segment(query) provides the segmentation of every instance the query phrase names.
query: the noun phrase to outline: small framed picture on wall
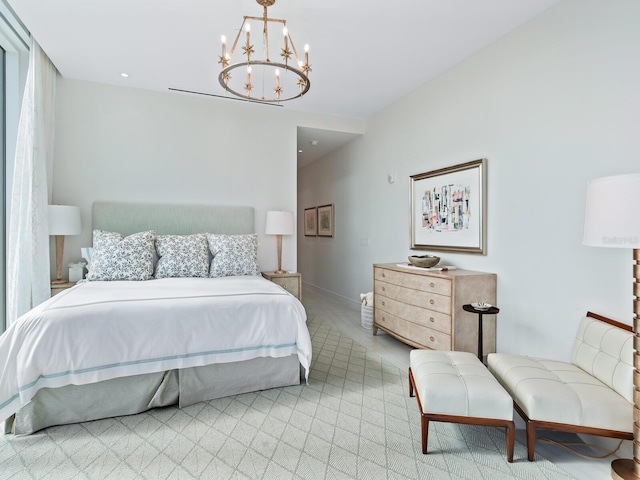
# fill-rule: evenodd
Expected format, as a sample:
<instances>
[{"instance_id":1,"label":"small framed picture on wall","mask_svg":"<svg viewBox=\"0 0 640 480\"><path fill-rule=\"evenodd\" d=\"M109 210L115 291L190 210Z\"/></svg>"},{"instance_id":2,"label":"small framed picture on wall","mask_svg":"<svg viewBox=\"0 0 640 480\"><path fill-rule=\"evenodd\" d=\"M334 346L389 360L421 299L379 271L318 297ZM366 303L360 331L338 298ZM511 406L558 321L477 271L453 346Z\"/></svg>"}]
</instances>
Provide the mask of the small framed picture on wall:
<instances>
[{"instance_id":1,"label":"small framed picture on wall","mask_svg":"<svg viewBox=\"0 0 640 480\"><path fill-rule=\"evenodd\" d=\"M327 237L334 237L334 205L332 204L326 205L317 207L317 215L318 219L317 226L317 235Z\"/></svg>"},{"instance_id":2,"label":"small framed picture on wall","mask_svg":"<svg viewBox=\"0 0 640 480\"><path fill-rule=\"evenodd\" d=\"M304 210L304 236L317 236L317 207L309 208Z\"/></svg>"}]
</instances>

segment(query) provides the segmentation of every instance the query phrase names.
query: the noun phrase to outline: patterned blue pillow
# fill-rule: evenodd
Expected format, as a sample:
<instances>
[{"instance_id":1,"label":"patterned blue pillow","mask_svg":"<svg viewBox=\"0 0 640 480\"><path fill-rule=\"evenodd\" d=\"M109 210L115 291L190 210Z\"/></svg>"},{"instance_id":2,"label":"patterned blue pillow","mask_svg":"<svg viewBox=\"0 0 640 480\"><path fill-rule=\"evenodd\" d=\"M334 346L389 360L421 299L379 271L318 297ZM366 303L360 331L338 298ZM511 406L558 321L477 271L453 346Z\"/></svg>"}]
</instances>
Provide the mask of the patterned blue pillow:
<instances>
[{"instance_id":1,"label":"patterned blue pillow","mask_svg":"<svg viewBox=\"0 0 640 480\"><path fill-rule=\"evenodd\" d=\"M91 267L87 276L88 281L105 281L128 280L137 281L153 279L153 262L155 251L155 231L149 231L133 234L125 237L119 233L93 230L93 253Z\"/></svg>"},{"instance_id":2,"label":"patterned blue pillow","mask_svg":"<svg viewBox=\"0 0 640 480\"><path fill-rule=\"evenodd\" d=\"M209 248L213 257L211 264L209 276L214 277L253 275L260 275L257 258L257 251L258 243L256 234L231 235L221 234L209 234L207 236L209 244Z\"/></svg>"},{"instance_id":3,"label":"patterned blue pillow","mask_svg":"<svg viewBox=\"0 0 640 480\"><path fill-rule=\"evenodd\" d=\"M195 234L193 235L164 235L156 237L156 248L159 258L156 265L155 278L182 277L209 277L209 251L207 238L206 234Z\"/></svg>"}]
</instances>

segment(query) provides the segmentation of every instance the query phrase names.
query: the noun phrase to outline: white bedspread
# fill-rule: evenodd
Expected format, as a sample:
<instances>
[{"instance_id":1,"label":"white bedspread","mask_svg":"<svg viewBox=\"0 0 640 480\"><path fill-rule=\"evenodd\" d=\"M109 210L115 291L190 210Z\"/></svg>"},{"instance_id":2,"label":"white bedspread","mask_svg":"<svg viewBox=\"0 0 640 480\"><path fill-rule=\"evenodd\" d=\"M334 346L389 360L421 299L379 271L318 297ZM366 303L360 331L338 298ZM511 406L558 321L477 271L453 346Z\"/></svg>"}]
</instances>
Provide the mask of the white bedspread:
<instances>
[{"instance_id":1,"label":"white bedspread","mask_svg":"<svg viewBox=\"0 0 640 480\"><path fill-rule=\"evenodd\" d=\"M311 358L311 345L304 308L297 299L272 282L257 276L244 277L163 279L135 282L90 282L80 284L53 297L19 319L0 337L0 422L28 403L40 388L86 384L118 377L225 362L232 362L267 356L280 357L297 354L307 376Z\"/></svg>"}]
</instances>

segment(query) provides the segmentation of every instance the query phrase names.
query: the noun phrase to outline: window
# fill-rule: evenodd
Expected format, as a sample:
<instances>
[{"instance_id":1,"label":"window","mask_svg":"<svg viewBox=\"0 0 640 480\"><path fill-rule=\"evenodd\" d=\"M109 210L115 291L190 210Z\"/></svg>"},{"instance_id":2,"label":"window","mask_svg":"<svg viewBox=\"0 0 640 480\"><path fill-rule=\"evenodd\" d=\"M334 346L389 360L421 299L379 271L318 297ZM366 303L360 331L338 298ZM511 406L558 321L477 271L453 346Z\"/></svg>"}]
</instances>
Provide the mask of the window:
<instances>
[{"instance_id":1,"label":"window","mask_svg":"<svg viewBox=\"0 0 640 480\"><path fill-rule=\"evenodd\" d=\"M28 64L29 33L5 0L0 0L0 159L2 163L0 171L0 272L0 333L5 330L6 304L6 259L8 198L10 198L11 182L20 108Z\"/></svg>"}]
</instances>

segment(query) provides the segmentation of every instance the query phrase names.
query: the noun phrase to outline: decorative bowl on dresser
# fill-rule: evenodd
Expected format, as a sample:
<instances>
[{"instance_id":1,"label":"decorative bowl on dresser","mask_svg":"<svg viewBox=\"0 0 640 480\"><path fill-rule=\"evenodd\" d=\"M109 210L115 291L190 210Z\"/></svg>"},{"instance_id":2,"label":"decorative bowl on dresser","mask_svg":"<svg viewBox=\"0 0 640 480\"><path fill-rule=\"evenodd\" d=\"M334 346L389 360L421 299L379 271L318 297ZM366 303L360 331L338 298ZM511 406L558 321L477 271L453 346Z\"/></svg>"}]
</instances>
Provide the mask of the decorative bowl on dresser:
<instances>
[{"instance_id":1,"label":"decorative bowl on dresser","mask_svg":"<svg viewBox=\"0 0 640 480\"><path fill-rule=\"evenodd\" d=\"M458 269L446 271L425 270L399 266L395 264L374 264L374 320L372 332L375 336L379 328L410 346L439 350L465 351L478 354L478 316L463 310L463 305L479 301L496 304L496 275L492 273L478 272ZM495 352L495 315L486 315L483 324L483 355Z\"/></svg>"},{"instance_id":2,"label":"decorative bowl on dresser","mask_svg":"<svg viewBox=\"0 0 640 480\"><path fill-rule=\"evenodd\" d=\"M417 256L408 256L408 259L411 264L417 267L428 268L433 267L439 263L441 257L427 255L421 256Z\"/></svg>"}]
</instances>

